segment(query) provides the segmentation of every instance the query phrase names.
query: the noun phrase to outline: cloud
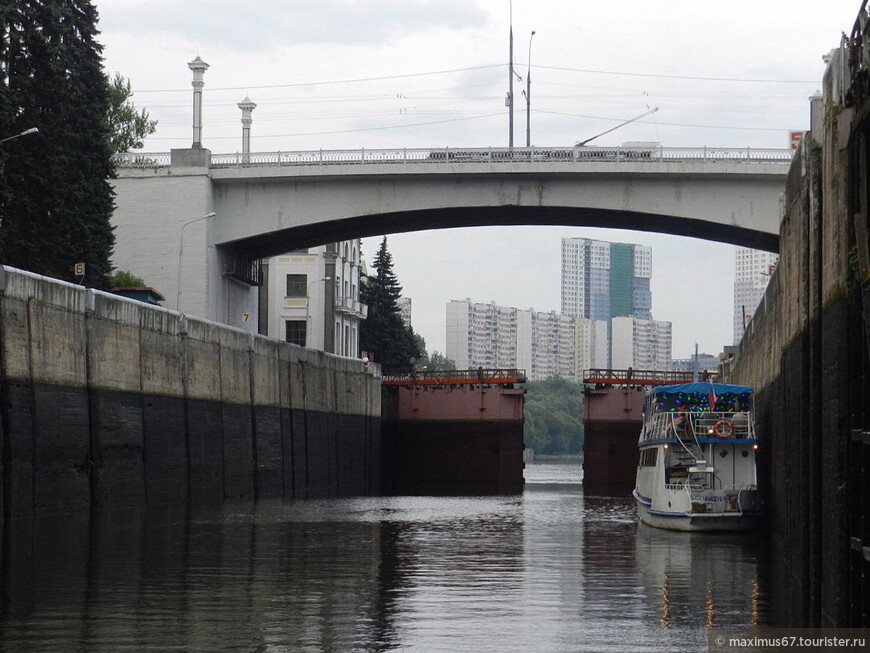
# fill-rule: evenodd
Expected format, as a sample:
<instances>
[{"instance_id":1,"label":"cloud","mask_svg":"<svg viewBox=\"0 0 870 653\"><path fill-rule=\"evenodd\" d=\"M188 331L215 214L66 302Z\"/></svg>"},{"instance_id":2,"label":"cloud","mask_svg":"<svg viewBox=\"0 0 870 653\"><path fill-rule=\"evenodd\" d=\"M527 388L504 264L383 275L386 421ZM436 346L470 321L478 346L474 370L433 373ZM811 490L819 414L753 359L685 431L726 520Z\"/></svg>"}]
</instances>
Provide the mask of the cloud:
<instances>
[{"instance_id":1,"label":"cloud","mask_svg":"<svg viewBox=\"0 0 870 653\"><path fill-rule=\"evenodd\" d=\"M100 30L118 33L170 33L196 43L218 43L235 50L269 50L285 44L377 44L393 38L441 28L453 30L471 29L485 25L489 19L489 14L475 3L464 0L326 0L310 1L264 0L241 4L227 0L149 0L145 2L131 2L127 0L106 0L100 3Z\"/></svg>"}]
</instances>

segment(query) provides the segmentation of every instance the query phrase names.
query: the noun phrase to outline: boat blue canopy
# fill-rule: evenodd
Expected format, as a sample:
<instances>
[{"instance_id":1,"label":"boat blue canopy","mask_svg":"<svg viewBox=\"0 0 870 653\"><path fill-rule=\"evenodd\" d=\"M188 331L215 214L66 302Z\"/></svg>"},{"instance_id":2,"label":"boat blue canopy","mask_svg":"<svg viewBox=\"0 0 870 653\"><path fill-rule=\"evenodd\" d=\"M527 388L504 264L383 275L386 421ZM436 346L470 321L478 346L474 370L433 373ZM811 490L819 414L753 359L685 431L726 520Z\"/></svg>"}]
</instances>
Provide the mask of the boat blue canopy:
<instances>
[{"instance_id":1,"label":"boat blue canopy","mask_svg":"<svg viewBox=\"0 0 870 653\"><path fill-rule=\"evenodd\" d=\"M706 382L695 382L674 385L656 386L647 391L644 403L644 416L659 412L673 412L684 409L694 412L712 412L719 411L732 412L741 407L743 411L750 409L752 398L753 388L747 386Z\"/></svg>"},{"instance_id":2,"label":"boat blue canopy","mask_svg":"<svg viewBox=\"0 0 870 653\"><path fill-rule=\"evenodd\" d=\"M682 384L659 386L652 387L647 394L658 396L665 395L694 394L706 396L712 391L718 396L752 394L754 389L748 386L728 384L704 382L694 382Z\"/></svg>"}]
</instances>

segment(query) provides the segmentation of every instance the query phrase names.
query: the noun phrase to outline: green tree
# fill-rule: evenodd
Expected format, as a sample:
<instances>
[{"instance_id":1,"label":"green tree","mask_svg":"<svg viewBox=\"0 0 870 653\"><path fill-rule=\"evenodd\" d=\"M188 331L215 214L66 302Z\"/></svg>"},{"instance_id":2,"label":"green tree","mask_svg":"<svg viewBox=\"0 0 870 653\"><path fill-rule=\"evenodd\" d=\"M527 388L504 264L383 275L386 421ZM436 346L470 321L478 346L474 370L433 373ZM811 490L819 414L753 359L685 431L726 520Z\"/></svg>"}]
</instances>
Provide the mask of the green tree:
<instances>
[{"instance_id":1,"label":"green tree","mask_svg":"<svg viewBox=\"0 0 870 653\"><path fill-rule=\"evenodd\" d=\"M97 11L89 0L43 0L39 2L0 2L0 134L9 135L37 126L39 133L0 144L0 262L69 281L79 281L74 274L75 263L85 263L85 285L106 288L114 239L110 219L113 209L113 193L109 180L114 174L108 117L110 100L107 79L102 69L101 46L96 40Z\"/></svg>"},{"instance_id":2,"label":"green tree","mask_svg":"<svg viewBox=\"0 0 870 653\"><path fill-rule=\"evenodd\" d=\"M109 82L110 103L108 116L109 126L112 134L111 147L113 152L119 153L141 148L145 137L155 132L157 127L157 121L150 119L148 112L143 108L140 112L130 100L133 94L130 82L118 73Z\"/></svg>"},{"instance_id":3,"label":"green tree","mask_svg":"<svg viewBox=\"0 0 870 653\"><path fill-rule=\"evenodd\" d=\"M414 363L423 353L411 327L403 322L398 304L402 289L393 270L392 256L387 249L387 240L385 236L373 262L374 275L367 276L361 287L361 301L368 306L368 315L366 320L362 322L360 329L360 348L370 353L386 374L398 374L409 373L414 367Z\"/></svg>"},{"instance_id":4,"label":"green tree","mask_svg":"<svg viewBox=\"0 0 870 653\"><path fill-rule=\"evenodd\" d=\"M445 355L438 351L434 351L430 353L427 352L428 361L425 368L431 371L454 370L456 369L456 364L454 360L450 359Z\"/></svg>"},{"instance_id":5,"label":"green tree","mask_svg":"<svg viewBox=\"0 0 870 653\"><path fill-rule=\"evenodd\" d=\"M529 447L541 454L578 454L583 448L583 413L582 388L579 384L563 379L555 378L544 381L534 381L526 384L524 439L525 446Z\"/></svg>"},{"instance_id":6,"label":"green tree","mask_svg":"<svg viewBox=\"0 0 870 653\"><path fill-rule=\"evenodd\" d=\"M139 288L146 287L146 283L143 279L136 276L130 272L125 270L115 270L108 279L109 288Z\"/></svg>"},{"instance_id":7,"label":"green tree","mask_svg":"<svg viewBox=\"0 0 870 653\"><path fill-rule=\"evenodd\" d=\"M455 370L456 366L455 362L439 352L438 351L428 352L425 340L421 335L415 333L415 340L419 349L422 353L414 362L414 369L420 371L432 371Z\"/></svg>"}]
</instances>

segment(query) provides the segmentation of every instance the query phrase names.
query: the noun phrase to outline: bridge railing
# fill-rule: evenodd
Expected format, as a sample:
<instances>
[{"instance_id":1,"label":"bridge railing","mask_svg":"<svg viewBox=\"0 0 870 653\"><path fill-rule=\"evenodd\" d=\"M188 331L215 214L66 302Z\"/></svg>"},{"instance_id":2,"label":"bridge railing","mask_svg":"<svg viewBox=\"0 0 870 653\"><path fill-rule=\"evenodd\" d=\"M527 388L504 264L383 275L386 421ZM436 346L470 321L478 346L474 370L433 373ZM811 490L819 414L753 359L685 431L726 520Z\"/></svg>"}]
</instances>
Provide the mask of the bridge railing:
<instances>
[{"instance_id":1,"label":"bridge railing","mask_svg":"<svg viewBox=\"0 0 870 653\"><path fill-rule=\"evenodd\" d=\"M170 153L149 153L128 152L116 154L113 158L117 168L150 168L169 167L171 162L171 157Z\"/></svg>"},{"instance_id":2,"label":"bridge railing","mask_svg":"<svg viewBox=\"0 0 870 653\"><path fill-rule=\"evenodd\" d=\"M618 163L705 162L728 162L790 164L794 152L789 149L761 148L717 148L709 147L687 148L652 145L639 147L615 146L581 146L554 148L521 147L509 148L445 148L441 149L421 148L330 150L218 154L211 154L211 168L241 168L271 166L310 166L388 164L444 164L457 165L473 163L495 164L572 162L576 164L610 162ZM117 168L156 168L170 166L170 154L129 152L116 155L114 160Z\"/></svg>"}]
</instances>

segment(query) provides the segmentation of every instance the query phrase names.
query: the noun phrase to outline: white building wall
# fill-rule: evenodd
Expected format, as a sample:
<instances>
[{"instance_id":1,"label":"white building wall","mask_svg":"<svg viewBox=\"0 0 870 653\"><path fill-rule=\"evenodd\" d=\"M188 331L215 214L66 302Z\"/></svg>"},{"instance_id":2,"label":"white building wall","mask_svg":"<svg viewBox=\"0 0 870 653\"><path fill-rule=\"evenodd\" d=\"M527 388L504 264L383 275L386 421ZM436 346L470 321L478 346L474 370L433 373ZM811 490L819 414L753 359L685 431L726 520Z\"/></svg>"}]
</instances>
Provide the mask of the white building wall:
<instances>
[{"instance_id":1,"label":"white building wall","mask_svg":"<svg viewBox=\"0 0 870 653\"><path fill-rule=\"evenodd\" d=\"M500 306L494 304L473 303L469 298L464 301L453 300L447 304L447 355L455 360L460 369L489 368L524 368L529 379L536 380L558 377L573 379L576 375L575 346L575 320L553 312L545 313Z\"/></svg>"},{"instance_id":2,"label":"white building wall","mask_svg":"<svg viewBox=\"0 0 870 653\"><path fill-rule=\"evenodd\" d=\"M359 339L360 322L367 316L367 307L360 303L360 289L361 277L364 273L359 239L353 239L334 244L332 257L334 281L332 285L334 292L334 328L333 353L350 357L360 356Z\"/></svg>"},{"instance_id":3,"label":"white building wall","mask_svg":"<svg viewBox=\"0 0 870 653\"><path fill-rule=\"evenodd\" d=\"M651 321L653 328L653 337L654 341L649 348L655 352L655 356L651 363L653 369L659 371L670 371L672 368L672 323L663 321Z\"/></svg>"},{"instance_id":4,"label":"white building wall","mask_svg":"<svg viewBox=\"0 0 870 653\"><path fill-rule=\"evenodd\" d=\"M575 352L575 318L567 316L558 316L559 324L559 351L557 376L561 378L570 379L576 379L578 374L576 365Z\"/></svg>"},{"instance_id":5,"label":"white building wall","mask_svg":"<svg viewBox=\"0 0 870 653\"><path fill-rule=\"evenodd\" d=\"M516 367L517 338L516 321L516 309L489 304L473 303L469 298L464 301L451 300L447 306L447 336L446 341L447 357L455 361L459 369Z\"/></svg>"},{"instance_id":6,"label":"white building wall","mask_svg":"<svg viewBox=\"0 0 870 653\"><path fill-rule=\"evenodd\" d=\"M627 316L612 318L612 369L625 369L629 367L640 370L670 371L672 364L671 354L672 348L672 323L650 320L643 320Z\"/></svg>"},{"instance_id":7,"label":"white building wall","mask_svg":"<svg viewBox=\"0 0 870 653\"><path fill-rule=\"evenodd\" d=\"M735 253L734 311L733 316L733 344L738 344L742 338L745 328L755 311L764 295L773 268L777 263L778 255L774 253L740 247L736 247Z\"/></svg>"},{"instance_id":8,"label":"white building wall","mask_svg":"<svg viewBox=\"0 0 870 653\"><path fill-rule=\"evenodd\" d=\"M359 300L361 265L359 240L350 240L270 258L268 264L269 314L267 336L287 340L288 323L305 324L305 346L347 357L359 357L359 325L368 310ZM288 289L288 275L292 275L298 283Z\"/></svg>"},{"instance_id":9,"label":"white building wall","mask_svg":"<svg viewBox=\"0 0 870 653\"><path fill-rule=\"evenodd\" d=\"M581 381L586 371L593 368L592 362L593 342L593 333L592 328L593 322L584 318L574 318L575 324L574 333L575 337L574 348L575 381Z\"/></svg>"},{"instance_id":10,"label":"white building wall","mask_svg":"<svg viewBox=\"0 0 870 653\"><path fill-rule=\"evenodd\" d=\"M629 367L640 369L635 363L634 352L634 318L627 316L613 318L611 322L611 363L610 367L614 369L626 369Z\"/></svg>"},{"instance_id":11,"label":"white building wall","mask_svg":"<svg viewBox=\"0 0 870 653\"><path fill-rule=\"evenodd\" d=\"M322 317L325 299L327 282L315 282L325 277L325 262L323 257L324 247L299 252L271 258L268 263L269 312L267 336L286 341L287 322L292 321L306 324L306 346L322 350L324 345L324 325ZM300 292L291 292L288 296L287 283L287 275L305 275L304 286Z\"/></svg>"},{"instance_id":12,"label":"white building wall","mask_svg":"<svg viewBox=\"0 0 870 653\"><path fill-rule=\"evenodd\" d=\"M609 363L609 350L610 352L608 333L608 323L604 321L592 321L592 333L593 341L591 367L596 368L607 368Z\"/></svg>"},{"instance_id":13,"label":"white building wall","mask_svg":"<svg viewBox=\"0 0 870 653\"><path fill-rule=\"evenodd\" d=\"M634 269L633 273L635 277L651 278L652 274L652 248L648 246L633 245L634 257Z\"/></svg>"},{"instance_id":14,"label":"white building wall","mask_svg":"<svg viewBox=\"0 0 870 653\"><path fill-rule=\"evenodd\" d=\"M516 361L517 368L525 370L527 374L531 373L533 357L534 340L533 325L533 311L529 309L527 310L517 310L516 317L517 315L516 340L517 344Z\"/></svg>"},{"instance_id":15,"label":"white building wall","mask_svg":"<svg viewBox=\"0 0 870 653\"><path fill-rule=\"evenodd\" d=\"M447 303L446 312L446 357L454 361L458 369L470 369L470 342L471 332L470 317L471 309L470 300L462 301L453 300Z\"/></svg>"}]
</instances>

